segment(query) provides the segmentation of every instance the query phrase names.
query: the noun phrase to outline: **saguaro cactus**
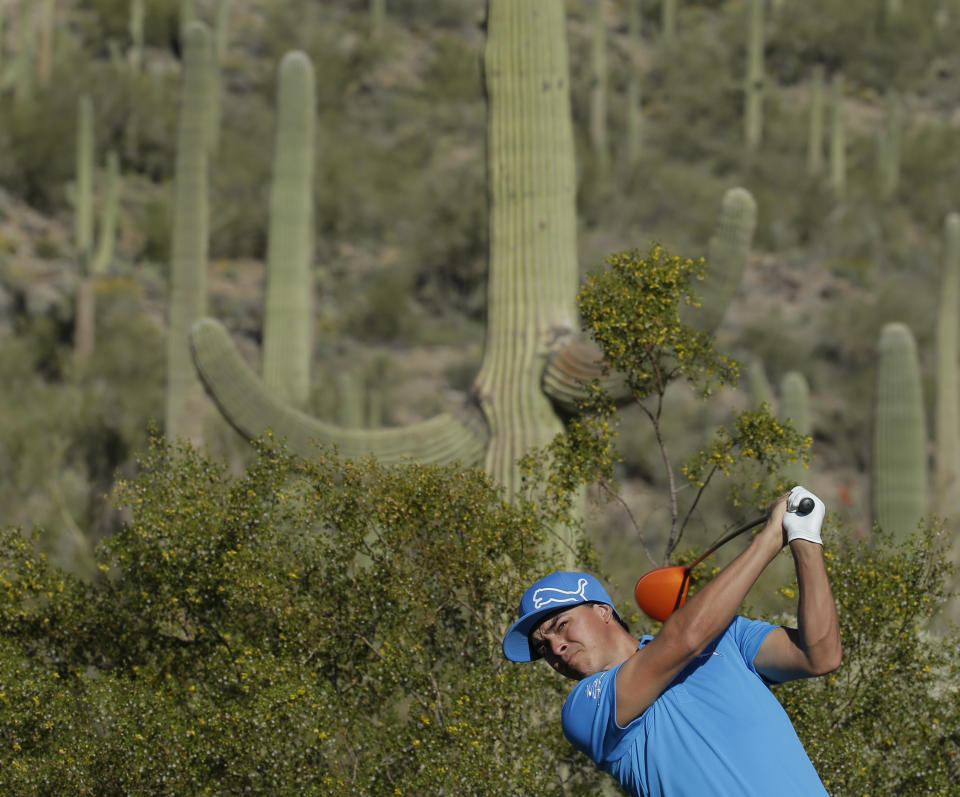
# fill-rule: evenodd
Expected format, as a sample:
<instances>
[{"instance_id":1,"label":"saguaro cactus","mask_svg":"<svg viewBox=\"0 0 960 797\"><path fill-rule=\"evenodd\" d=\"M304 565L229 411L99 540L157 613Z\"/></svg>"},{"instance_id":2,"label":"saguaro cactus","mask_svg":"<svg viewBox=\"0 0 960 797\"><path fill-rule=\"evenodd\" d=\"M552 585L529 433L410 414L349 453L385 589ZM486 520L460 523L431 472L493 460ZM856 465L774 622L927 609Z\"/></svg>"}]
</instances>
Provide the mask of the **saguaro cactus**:
<instances>
[{"instance_id":1,"label":"saguaro cactus","mask_svg":"<svg viewBox=\"0 0 960 797\"><path fill-rule=\"evenodd\" d=\"M208 154L211 159L215 158L219 150L222 109L222 77L221 70L227 49L229 37L230 0L217 0L215 20L213 34L213 56L210 60L209 71L209 78L211 85L209 91L209 108L207 117L208 131Z\"/></svg>"},{"instance_id":2,"label":"saguaro cactus","mask_svg":"<svg viewBox=\"0 0 960 797\"><path fill-rule=\"evenodd\" d=\"M960 213L949 213L945 221L945 243L936 333L935 470L935 507L938 514L960 521L960 391L958 387L958 336L960 329L958 314L960 299Z\"/></svg>"},{"instance_id":3,"label":"saguaro cactus","mask_svg":"<svg viewBox=\"0 0 960 797\"><path fill-rule=\"evenodd\" d=\"M128 56L132 70L138 74L142 68L145 24L145 0L130 0L130 6L128 28L131 39L131 47Z\"/></svg>"},{"instance_id":4,"label":"saguaro cactus","mask_svg":"<svg viewBox=\"0 0 960 797\"><path fill-rule=\"evenodd\" d=\"M93 240L93 197L94 117L92 100L89 95L82 95L78 101L77 127L75 160L76 170L73 192L75 239L76 252L78 263L78 278L75 301L74 356L80 361L92 355L95 343L95 290L91 272Z\"/></svg>"},{"instance_id":5,"label":"saguaro cactus","mask_svg":"<svg viewBox=\"0 0 960 797\"><path fill-rule=\"evenodd\" d=\"M84 94L78 100L77 131L76 137L74 201L74 227L76 248L82 271L85 275L89 270L94 231L93 204L94 124L94 112L91 96Z\"/></svg>"},{"instance_id":6,"label":"saguaro cactus","mask_svg":"<svg viewBox=\"0 0 960 797\"><path fill-rule=\"evenodd\" d=\"M608 84L606 13L605 0L593 0L594 9L592 42L591 47L591 79L590 102L589 137L596 165L598 182L605 183L609 176L610 166L610 157L607 130L607 104Z\"/></svg>"},{"instance_id":7,"label":"saguaro cactus","mask_svg":"<svg viewBox=\"0 0 960 797\"><path fill-rule=\"evenodd\" d=\"M684 312L684 320L702 331L713 332L719 325L740 283L751 246L756 224L757 204L751 193L742 187L735 187L728 190L723 197L716 230L709 243L705 277L697 291L701 299L701 307Z\"/></svg>"},{"instance_id":8,"label":"saguaro cactus","mask_svg":"<svg viewBox=\"0 0 960 797\"><path fill-rule=\"evenodd\" d=\"M541 0L534 2L505 1L490 3L489 34L485 59L489 104L488 134L490 211L490 271L487 336L484 358L475 387L492 433L485 460L487 470L512 489L519 484L514 462L523 454L548 442L563 428L550 402L539 387L544 363L550 351L574 336L578 328L576 293L578 276L575 201L576 181L569 96L569 73L563 5Z\"/></svg>"},{"instance_id":9,"label":"saguaro cactus","mask_svg":"<svg viewBox=\"0 0 960 797\"><path fill-rule=\"evenodd\" d=\"M642 144L642 123L640 65L639 52L641 45L641 17L640 0L628 0L627 12L628 16L628 51L630 62L626 93L626 159L629 166L635 166L639 160Z\"/></svg>"},{"instance_id":10,"label":"saguaro cactus","mask_svg":"<svg viewBox=\"0 0 960 797\"><path fill-rule=\"evenodd\" d=\"M575 201L576 188L564 9L556 0L490 0L485 66L488 101L488 181L490 200L490 247L487 330L484 355L471 403L421 423L401 428L353 430L312 419L281 401L244 364L221 324L206 318L195 325L192 337L196 366L224 414L244 435L259 435L268 427L298 450L309 452L314 441L336 443L346 456L371 453L388 462L407 459L484 465L494 480L512 494L521 486L517 460L532 449L543 447L562 430L562 422L541 380L548 357L572 346L577 328L576 288L578 278Z\"/></svg>"},{"instance_id":11,"label":"saguaro cactus","mask_svg":"<svg viewBox=\"0 0 960 797\"><path fill-rule=\"evenodd\" d=\"M92 259L91 272L97 276L105 274L108 270L113 260L116 237L116 225L120 188L120 180L119 157L115 151L111 150L106 156L106 184L102 204L96 249Z\"/></svg>"},{"instance_id":12,"label":"saguaro cactus","mask_svg":"<svg viewBox=\"0 0 960 797\"><path fill-rule=\"evenodd\" d=\"M672 42L676 35L677 0L661 0L661 33L664 40L668 42Z\"/></svg>"},{"instance_id":13,"label":"saguaro cactus","mask_svg":"<svg viewBox=\"0 0 960 797\"><path fill-rule=\"evenodd\" d=\"M911 331L904 323L894 322L884 326L879 340L874 419L872 463L872 502L874 522L895 535L905 535L912 532L927 510L926 436L923 402L915 340Z\"/></svg>"},{"instance_id":14,"label":"saguaro cactus","mask_svg":"<svg viewBox=\"0 0 960 797\"><path fill-rule=\"evenodd\" d=\"M789 420L795 430L806 436L812 433L812 421L809 403L809 389L807 381L802 373L795 371L785 373L781 381L781 399L779 417L784 420ZM795 484L805 483L807 470L799 463L795 463L787 468L786 477Z\"/></svg>"},{"instance_id":15,"label":"saguaro cactus","mask_svg":"<svg viewBox=\"0 0 960 797\"><path fill-rule=\"evenodd\" d=\"M202 22L191 22L184 31L183 78L177 140L173 229L169 294L165 430L168 438L183 437L195 443L202 442L204 401L202 389L191 361L189 345L189 327L206 313L206 274L208 251L207 140L207 110L209 106L211 39L208 28Z\"/></svg>"},{"instance_id":16,"label":"saguaro cactus","mask_svg":"<svg viewBox=\"0 0 960 797\"><path fill-rule=\"evenodd\" d=\"M349 430L311 418L278 399L243 363L221 324L206 318L195 325L192 337L196 366L224 414L246 436L256 436L269 426L298 450L309 451L314 440L338 444L345 456L373 453L387 462L410 458L433 462L483 463L495 480L512 492L519 488L518 458L531 449L547 444L563 426L540 381L547 357L572 342L577 328L576 297L578 270L576 255L575 177L564 10L555 0L490 0L485 65L488 93L488 181L490 197L490 267L487 332L484 356L471 404L404 428Z\"/></svg>"},{"instance_id":17,"label":"saguaro cactus","mask_svg":"<svg viewBox=\"0 0 960 797\"><path fill-rule=\"evenodd\" d=\"M891 198L898 188L900 176L901 144L901 116L899 95L893 91L887 93L885 105L886 109L883 127L877 134L877 167L879 188L881 196L885 199Z\"/></svg>"},{"instance_id":18,"label":"saguaro cactus","mask_svg":"<svg viewBox=\"0 0 960 797\"><path fill-rule=\"evenodd\" d=\"M758 408L764 404L773 412L775 400L773 389L767 376L763 362L759 357L753 357L748 362L746 368L747 386L749 393L752 407Z\"/></svg>"},{"instance_id":19,"label":"saguaro cactus","mask_svg":"<svg viewBox=\"0 0 960 797\"><path fill-rule=\"evenodd\" d=\"M39 4L39 17L37 27L37 66L36 70L38 85L45 86L49 83L53 68L54 46L57 13L56 0L41 0Z\"/></svg>"},{"instance_id":20,"label":"saguaro cactus","mask_svg":"<svg viewBox=\"0 0 960 797\"><path fill-rule=\"evenodd\" d=\"M764 0L748 0L748 20L747 65L745 88L744 121L747 152L754 152L759 148L762 139L763 121L764 73L763 51L764 45Z\"/></svg>"},{"instance_id":21,"label":"saguaro cactus","mask_svg":"<svg viewBox=\"0 0 960 797\"><path fill-rule=\"evenodd\" d=\"M846 141L844 91L844 80L842 75L838 73L833 76L831 87L831 111L830 160L830 183L836 197L842 199L846 190Z\"/></svg>"},{"instance_id":22,"label":"saguaro cactus","mask_svg":"<svg viewBox=\"0 0 960 797\"><path fill-rule=\"evenodd\" d=\"M813 67L810 88L808 139L807 154L807 172L812 176L819 176L823 169L824 84L825 80L825 67L821 64L817 64Z\"/></svg>"},{"instance_id":23,"label":"saguaro cactus","mask_svg":"<svg viewBox=\"0 0 960 797\"><path fill-rule=\"evenodd\" d=\"M312 349L313 310L311 273L313 242L313 190L315 125L316 115L313 65L306 53L295 51L285 55L279 66L276 132L274 145L267 259L267 287L264 318L263 349L263 381L282 399L301 409L309 399Z\"/></svg>"},{"instance_id":24,"label":"saguaro cactus","mask_svg":"<svg viewBox=\"0 0 960 797\"><path fill-rule=\"evenodd\" d=\"M370 15L371 37L378 38L383 35L386 19L386 0L370 0Z\"/></svg>"}]
</instances>

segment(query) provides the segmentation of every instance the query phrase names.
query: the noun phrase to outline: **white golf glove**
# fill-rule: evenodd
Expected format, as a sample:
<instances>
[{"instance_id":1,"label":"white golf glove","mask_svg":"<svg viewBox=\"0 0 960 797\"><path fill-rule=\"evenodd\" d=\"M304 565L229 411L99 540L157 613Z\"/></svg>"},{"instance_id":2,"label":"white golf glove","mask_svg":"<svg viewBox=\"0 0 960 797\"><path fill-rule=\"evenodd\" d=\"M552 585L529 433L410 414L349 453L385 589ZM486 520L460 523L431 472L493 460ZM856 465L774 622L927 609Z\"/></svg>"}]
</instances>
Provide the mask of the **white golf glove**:
<instances>
[{"instance_id":1,"label":"white golf glove","mask_svg":"<svg viewBox=\"0 0 960 797\"><path fill-rule=\"evenodd\" d=\"M822 545L821 529L825 514L825 504L814 494L802 486L795 486L788 496L786 512L783 522L783 527L787 534L788 543L798 539L806 540ZM801 502L804 498L810 498L814 505L812 511L806 514L799 514L798 510Z\"/></svg>"}]
</instances>

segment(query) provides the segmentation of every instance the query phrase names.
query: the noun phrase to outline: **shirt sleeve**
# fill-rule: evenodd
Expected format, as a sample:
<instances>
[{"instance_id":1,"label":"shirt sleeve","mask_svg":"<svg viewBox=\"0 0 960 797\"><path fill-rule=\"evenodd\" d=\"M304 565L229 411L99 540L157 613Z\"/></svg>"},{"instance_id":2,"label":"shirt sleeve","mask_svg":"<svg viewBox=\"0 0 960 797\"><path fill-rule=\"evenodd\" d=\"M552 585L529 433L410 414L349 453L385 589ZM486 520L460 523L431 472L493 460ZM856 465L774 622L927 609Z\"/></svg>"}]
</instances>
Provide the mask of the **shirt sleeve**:
<instances>
[{"instance_id":1,"label":"shirt sleeve","mask_svg":"<svg viewBox=\"0 0 960 797\"><path fill-rule=\"evenodd\" d=\"M562 711L562 727L564 735L575 747L596 762L603 760L610 729L616 729L616 723L611 721L615 715L615 681L618 667L611 670L599 672L586 678L578 683L565 702Z\"/></svg>"},{"instance_id":2,"label":"shirt sleeve","mask_svg":"<svg viewBox=\"0 0 960 797\"><path fill-rule=\"evenodd\" d=\"M778 626L765 621L753 620L740 616L736 616L728 629L744 660L746 666L760 677L764 677L755 669L754 660L766 636Z\"/></svg>"}]
</instances>

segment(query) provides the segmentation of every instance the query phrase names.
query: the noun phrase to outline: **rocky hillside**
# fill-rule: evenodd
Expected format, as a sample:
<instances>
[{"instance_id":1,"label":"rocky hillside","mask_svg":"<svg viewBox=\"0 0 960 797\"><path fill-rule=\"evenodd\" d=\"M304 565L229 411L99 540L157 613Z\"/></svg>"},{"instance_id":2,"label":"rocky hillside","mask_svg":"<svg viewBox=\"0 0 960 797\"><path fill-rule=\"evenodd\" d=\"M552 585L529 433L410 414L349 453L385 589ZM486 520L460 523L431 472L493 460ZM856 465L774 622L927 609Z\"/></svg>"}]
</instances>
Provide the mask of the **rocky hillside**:
<instances>
[{"instance_id":1,"label":"rocky hillside","mask_svg":"<svg viewBox=\"0 0 960 797\"><path fill-rule=\"evenodd\" d=\"M745 146L743 115L747 41L744 2L681 2L675 33L663 30L659 3L643 2L639 33L628 25L631 2L605 0L599 49L594 0L568 0L568 36L579 173L579 255L584 272L610 252L660 241L678 254L705 254L725 189L742 184L758 199L758 224L742 283L717 334L721 345L745 363L760 363L775 391L785 373L799 370L810 384L814 440L811 485L859 529L869 528L870 435L876 339L886 321L904 320L916 334L925 381L928 419L933 418L934 331L946 214L955 209L958 131L956 72L960 14L945 2L912 2L895 17L877 12L877 3L780 0L767 7L762 143L752 152ZM313 411L332 420L347 401L336 375L348 372L382 399L378 423L397 424L430 416L452 396L468 394L482 350L486 261L485 114L481 66L484 26L483 4L454 0L426 4L390 0L380 29L363 1L232 0L223 30L220 145L211 167L210 312L225 322L251 365L258 365L277 63L292 48L309 53L317 73L318 137L315 202L316 366ZM148 3L142 51L130 31L129 4L118 0L60 0L54 22L54 47L46 74L21 53L18 25L42 23L22 1L4 28L0 139L0 388L8 419L0 430L0 483L9 521L99 538L116 522L104 498L116 470L129 471L149 420L162 417L162 355L181 50L178 0ZM97 163L111 150L119 152L123 181L111 277L100 284L100 345L92 365L77 369L71 358L77 264L71 195L77 100L84 93L94 99ZM840 92L846 127L844 186L839 191L830 159L828 105L818 174L810 169L809 131L817 66L844 79ZM663 481L637 418L627 414L623 484L637 515L655 526ZM704 439L707 424L751 400L746 390L727 391L705 415L677 396L676 451L691 451ZM896 183L882 189L879 148L892 95L900 101ZM622 515L601 509L591 523L612 564L634 533ZM628 98L637 90L642 123L637 156L630 156ZM605 139L590 133L597 85L605 85ZM220 3L196 1L195 14L216 29ZM243 446L220 428L221 447L239 457ZM98 208L104 203L104 169L97 166ZM714 537L716 517L704 517L701 536ZM65 413L55 397L70 394L75 412ZM64 485L59 499L43 501L57 481Z\"/></svg>"}]
</instances>

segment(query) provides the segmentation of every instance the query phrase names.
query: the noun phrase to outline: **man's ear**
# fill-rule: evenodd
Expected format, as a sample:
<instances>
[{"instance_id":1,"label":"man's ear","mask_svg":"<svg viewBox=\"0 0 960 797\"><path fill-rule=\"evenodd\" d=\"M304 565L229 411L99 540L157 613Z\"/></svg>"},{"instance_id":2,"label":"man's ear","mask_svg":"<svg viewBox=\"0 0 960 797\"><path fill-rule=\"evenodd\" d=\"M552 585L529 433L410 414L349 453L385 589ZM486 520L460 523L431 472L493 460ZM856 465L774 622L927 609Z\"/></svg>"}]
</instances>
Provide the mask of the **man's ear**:
<instances>
[{"instance_id":1,"label":"man's ear","mask_svg":"<svg viewBox=\"0 0 960 797\"><path fill-rule=\"evenodd\" d=\"M600 614L601 619L605 622L610 622L613 617L613 609L609 604L603 603L596 603L592 605Z\"/></svg>"}]
</instances>

